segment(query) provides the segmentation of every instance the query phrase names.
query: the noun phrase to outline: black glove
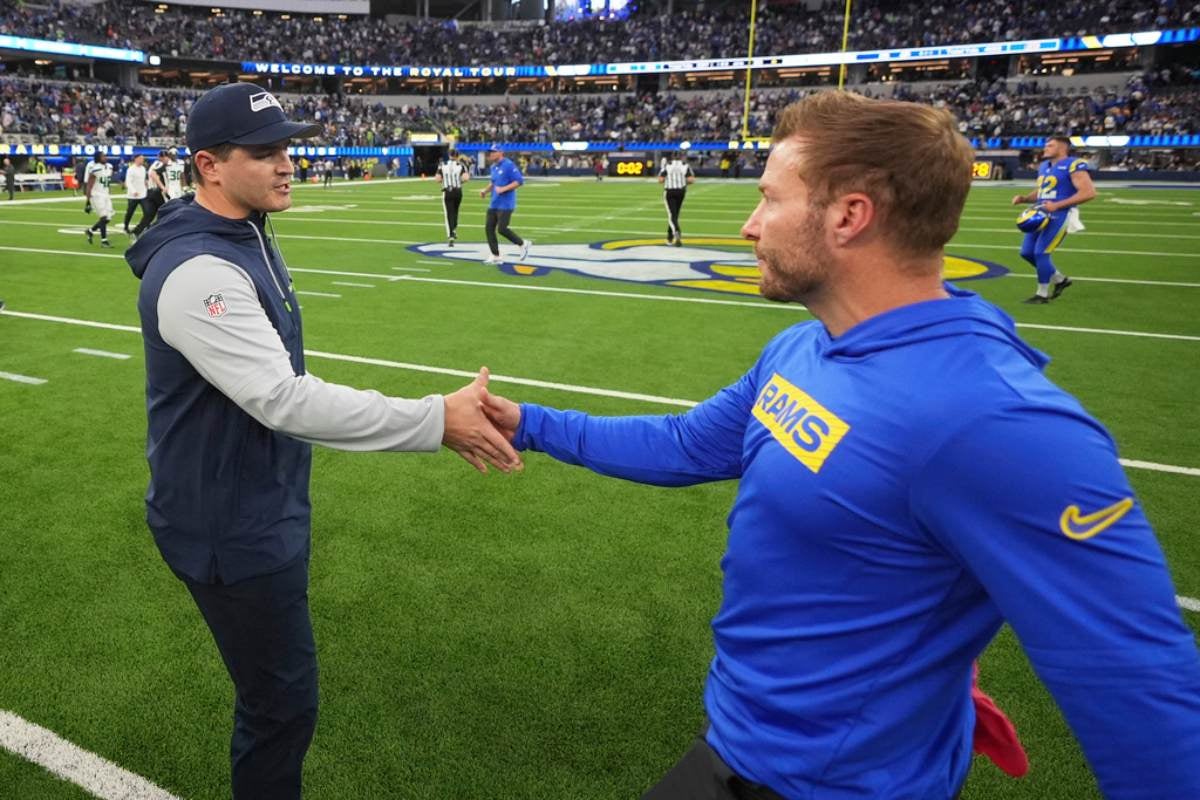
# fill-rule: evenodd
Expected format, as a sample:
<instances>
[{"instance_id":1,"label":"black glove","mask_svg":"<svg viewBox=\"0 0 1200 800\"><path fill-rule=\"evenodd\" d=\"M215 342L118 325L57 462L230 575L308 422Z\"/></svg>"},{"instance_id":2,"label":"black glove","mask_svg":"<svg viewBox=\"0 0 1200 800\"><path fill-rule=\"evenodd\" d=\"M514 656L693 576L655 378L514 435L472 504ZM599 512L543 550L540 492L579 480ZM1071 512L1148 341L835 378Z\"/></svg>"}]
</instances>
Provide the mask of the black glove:
<instances>
[{"instance_id":1,"label":"black glove","mask_svg":"<svg viewBox=\"0 0 1200 800\"><path fill-rule=\"evenodd\" d=\"M86 214L92 214L92 207L91 203L90 198L85 201L84 212Z\"/></svg>"}]
</instances>

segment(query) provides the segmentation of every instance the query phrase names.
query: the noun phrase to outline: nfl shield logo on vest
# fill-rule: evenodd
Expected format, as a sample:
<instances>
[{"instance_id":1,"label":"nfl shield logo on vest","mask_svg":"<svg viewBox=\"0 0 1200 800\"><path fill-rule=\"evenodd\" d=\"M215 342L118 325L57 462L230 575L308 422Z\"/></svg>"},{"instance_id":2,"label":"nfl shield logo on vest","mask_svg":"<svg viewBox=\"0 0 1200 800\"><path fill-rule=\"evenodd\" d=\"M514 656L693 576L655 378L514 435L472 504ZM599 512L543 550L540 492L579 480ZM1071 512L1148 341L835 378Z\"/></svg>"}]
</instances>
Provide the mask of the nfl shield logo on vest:
<instances>
[{"instance_id":1,"label":"nfl shield logo on vest","mask_svg":"<svg viewBox=\"0 0 1200 800\"><path fill-rule=\"evenodd\" d=\"M227 311L227 307L222 295L223 294L217 293L208 296L203 300L207 311L210 318L216 318L225 315Z\"/></svg>"}]
</instances>

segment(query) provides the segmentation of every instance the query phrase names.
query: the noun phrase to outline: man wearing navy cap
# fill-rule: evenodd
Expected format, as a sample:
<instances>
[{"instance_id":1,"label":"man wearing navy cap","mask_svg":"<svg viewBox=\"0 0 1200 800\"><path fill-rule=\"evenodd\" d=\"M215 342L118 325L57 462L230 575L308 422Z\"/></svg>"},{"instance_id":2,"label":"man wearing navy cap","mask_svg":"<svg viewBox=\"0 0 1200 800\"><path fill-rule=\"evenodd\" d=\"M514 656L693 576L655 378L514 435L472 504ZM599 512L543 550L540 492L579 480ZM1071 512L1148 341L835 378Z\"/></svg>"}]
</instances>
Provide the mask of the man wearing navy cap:
<instances>
[{"instance_id":1,"label":"man wearing navy cap","mask_svg":"<svg viewBox=\"0 0 1200 800\"><path fill-rule=\"evenodd\" d=\"M488 462L505 472L520 467L520 459L479 410L487 370L458 392L409 400L327 383L305 372L300 310L287 267L268 234L267 214L289 208L293 167L287 152L288 140L319 134L318 125L288 121L276 97L252 84L228 84L209 91L194 104L186 130L198 191L164 206L158 222L125 255L141 283L138 303L146 353L149 479L147 520L164 560L189 589L213 635L237 691L231 752L233 795L236 800L301 797L302 764L315 727L317 712L317 662L307 597L311 513L309 487L312 442L343 450L437 451L443 443L484 473Z\"/></svg>"},{"instance_id":2,"label":"man wearing navy cap","mask_svg":"<svg viewBox=\"0 0 1200 800\"><path fill-rule=\"evenodd\" d=\"M487 156L490 165L490 182L480 192L481 197L491 196L486 219L486 236L491 255L485 259L485 263L494 264L502 263L499 250L497 231L521 249L517 258L522 261L527 258L533 240L523 239L509 227L512 215L516 208L516 190L525 183L522 173L513 161L505 157L503 150L496 144L489 149Z\"/></svg>"}]
</instances>

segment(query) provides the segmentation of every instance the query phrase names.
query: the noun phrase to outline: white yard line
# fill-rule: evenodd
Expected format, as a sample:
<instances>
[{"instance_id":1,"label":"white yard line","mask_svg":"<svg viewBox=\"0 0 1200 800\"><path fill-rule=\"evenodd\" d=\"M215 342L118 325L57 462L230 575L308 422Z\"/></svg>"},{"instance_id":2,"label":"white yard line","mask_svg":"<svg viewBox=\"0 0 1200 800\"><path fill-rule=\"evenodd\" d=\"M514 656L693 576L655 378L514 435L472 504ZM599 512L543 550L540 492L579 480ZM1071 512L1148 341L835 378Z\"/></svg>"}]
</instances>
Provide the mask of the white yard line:
<instances>
[{"instance_id":1,"label":"white yard line","mask_svg":"<svg viewBox=\"0 0 1200 800\"><path fill-rule=\"evenodd\" d=\"M1148 469L1158 471L1191 476L1196 477L1200 477L1200 469L1196 468L1167 465L1130 459L1121 459L1121 463L1128 467L1140 469Z\"/></svg>"},{"instance_id":2,"label":"white yard line","mask_svg":"<svg viewBox=\"0 0 1200 800\"><path fill-rule=\"evenodd\" d=\"M87 348L75 348L73 352L81 354L118 360L126 360L131 358L131 355L127 354Z\"/></svg>"},{"instance_id":3,"label":"white yard line","mask_svg":"<svg viewBox=\"0 0 1200 800\"><path fill-rule=\"evenodd\" d=\"M1073 246L1057 252L1069 254L1078 253L1113 255L1130 255L1181 258L1200 258L1200 252L1137 251L1079 248ZM597 228L588 225L560 228L537 226L521 226L530 231L564 233L582 231L589 234L609 233L627 236L643 234L651 235L658 229L630 228L615 229ZM275 238L320 241L375 243L397 245L427 244L423 241L337 236L319 236L279 233ZM391 222L312 218L312 220L343 224L407 225L421 227L440 227L440 223L407 222L403 221ZM1020 246L1017 242L994 245L971 243L951 243L947 248L952 251L959 249L981 249L1015 251ZM59 224L8 220L0 219L0 224L43 226L59 228ZM62 229L62 235L81 236L85 226L78 229ZM706 232L706 234L738 238L736 233L718 233ZM5 247L0 249L17 250L22 248ZM32 250L28 252L53 252L45 250Z\"/></svg>"},{"instance_id":4,"label":"white yard line","mask_svg":"<svg viewBox=\"0 0 1200 800\"><path fill-rule=\"evenodd\" d=\"M376 288L376 284L369 284L352 282L342 281L332 281L331 284L359 288Z\"/></svg>"},{"instance_id":5,"label":"white yard line","mask_svg":"<svg viewBox=\"0 0 1200 800\"><path fill-rule=\"evenodd\" d=\"M397 276L398 281L471 286L506 289L624 298L657 301L680 302L786 310L803 313L807 310L801 305L780 303L726 300L700 297L685 297L673 295L655 295L632 292L621 292L553 287L514 283L505 283L411 276Z\"/></svg>"},{"instance_id":6,"label":"white yard line","mask_svg":"<svg viewBox=\"0 0 1200 800\"><path fill-rule=\"evenodd\" d=\"M5 380L13 382L35 385L39 385L47 383L47 379L43 379L19 374L0 371L0 380Z\"/></svg>"},{"instance_id":7,"label":"white yard line","mask_svg":"<svg viewBox=\"0 0 1200 800\"><path fill-rule=\"evenodd\" d=\"M314 296L332 298L341 298L343 295L336 293L331 293L312 291L304 291L298 290L294 293L297 295Z\"/></svg>"},{"instance_id":8,"label":"white yard line","mask_svg":"<svg viewBox=\"0 0 1200 800\"><path fill-rule=\"evenodd\" d=\"M1030 323L1016 323L1018 328L1026 328L1066 332L1085 333L1163 339L1185 341L1200 341L1200 336L1169 334L1083 327L1050 325Z\"/></svg>"},{"instance_id":9,"label":"white yard line","mask_svg":"<svg viewBox=\"0 0 1200 800\"><path fill-rule=\"evenodd\" d=\"M1121 278L1092 277L1071 275L1071 281L1101 282L1139 285L1193 288L1200 288L1200 283L1133 279ZM1004 277L1017 278L1028 280L1034 277L1033 272L1014 273L1010 272Z\"/></svg>"},{"instance_id":10,"label":"white yard line","mask_svg":"<svg viewBox=\"0 0 1200 800\"><path fill-rule=\"evenodd\" d=\"M39 765L60 778L80 787L102 800L181 800L141 776L128 771L105 759L70 742L47 729L30 722L8 711L0 711L0 746L22 758Z\"/></svg>"},{"instance_id":11,"label":"white yard line","mask_svg":"<svg viewBox=\"0 0 1200 800\"><path fill-rule=\"evenodd\" d=\"M501 375L492 375L492 381L551 389L572 393L636 400L674 407L690 408L697 405L697 401L572 384ZM456 369L335 353L305 350L306 356L346 362L469 378L474 378L478 371ZM0 315L42 321L140 333L138 327L0 309ZM1200 468L1186 467L1139 460L1121 459L1120 463L1129 468L1200 477Z\"/></svg>"},{"instance_id":12,"label":"white yard line","mask_svg":"<svg viewBox=\"0 0 1200 800\"><path fill-rule=\"evenodd\" d=\"M1150 256L1182 258L1200 258L1200 252L1193 251L1187 252L1135 251L1103 249L1088 249L1069 246L1064 249L1056 250L1054 255L1082 253L1109 255L1127 255ZM1019 241L1012 243L995 245L981 244L973 244L953 242L947 245L947 250L970 249L1003 250L1016 252L1019 248ZM1085 234L1077 234L1081 237Z\"/></svg>"},{"instance_id":13,"label":"white yard line","mask_svg":"<svg viewBox=\"0 0 1200 800\"><path fill-rule=\"evenodd\" d=\"M671 295L654 295L635 292L621 292L542 286L514 283L504 283L407 275L396 275L290 267L291 272L366 278L394 282L415 282L515 290L520 290L669 302L679 302L729 306L738 306L804 312L804 308L798 305ZM1067 332L1088 333L1185 341L1200 341L1200 336L1122 330L1023 323L1017 323L1018 327ZM36 253L123 259L119 254L96 253L32 248L0 247L0 250ZM1172 286L1193 286L1197 284L1080 277L1079 280L1088 280ZM348 282L344 285L366 286ZM415 269L392 267L395 270ZM1012 277L1027 277L1019 274Z\"/></svg>"},{"instance_id":14,"label":"white yard line","mask_svg":"<svg viewBox=\"0 0 1200 800\"><path fill-rule=\"evenodd\" d=\"M39 254L66 255L84 257L119 259L123 260L123 255L116 253L88 252L73 250L66 250L4 246L0 246L0 251L8 251Z\"/></svg>"},{"instance_id":15,"label":"white yard line","mask_svg":"<svg viewBox=\"0 0 1200 800\"><path fill-rule=\"evenodd\" d=\"M1177 596L1176 600L1180 607L1186 610L1194 612L1200 612L1200 600L1194 598L1182 596Z\"/></svg>"}]
</instances>

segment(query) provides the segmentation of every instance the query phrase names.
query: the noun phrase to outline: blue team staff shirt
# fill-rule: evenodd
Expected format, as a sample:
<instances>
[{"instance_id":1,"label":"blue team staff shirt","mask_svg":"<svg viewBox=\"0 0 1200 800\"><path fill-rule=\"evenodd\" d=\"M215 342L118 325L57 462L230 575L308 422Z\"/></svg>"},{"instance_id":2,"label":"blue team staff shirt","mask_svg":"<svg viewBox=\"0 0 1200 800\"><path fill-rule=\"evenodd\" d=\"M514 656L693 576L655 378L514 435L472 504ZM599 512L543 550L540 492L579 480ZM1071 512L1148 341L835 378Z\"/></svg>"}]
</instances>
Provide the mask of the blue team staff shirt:
<instances>
[{"instance_id":1,"label":"blue team staff shirt","mask_svg":"<svg viewBox=\"0 0 1200 800\"><path fill-rule=\"evenodd\" d=\"M491 199L489 208L500 210L512 210L516 208L517 197L515 189L501 194L496 193L496 189L515 181L523 185L524 179L520 170L512 160L507 158L503 158L490 167L490 178L492 185Z\"/></svg>"},{"instance_id":2,"label":"blue team staff shirt","mask_svg":"<svg viewBox=\"0 0 1200 800\"><path fill-rule=\"evenodd\" d=\"M1041 202L1065 200L1075 195L1077 190L1071 179L1071 175L1079 171L1086 171L1090 169L1088 162L1083 159L1068 156L1053 162L1048 160L1041 163L1038 170L1037 200ZM1068 209L1061 209L1059 213L1067 213Z\"/></svg>"},{"instance_id":3,"label":"blue team staff shirt","mask_svg":"<svg viewBox=\"0 0 1200 800\"><path fill-rule=\"evenodd\" d=\"M775 337L745 376L684 415L607 418L525 404L514 444L623 479L668 486L740 478L729 521L721 606L712 623L715 648L704 691L709 743L738 773L794 800L948 800L962 785L971 763L974 713L970 695L972 664L1007 620L1078 738L1106 796L1112 800L1200 798L1200 662L1191 630L1183 623L1164 559L1105 429L1041 373L1047 359L1020 340L1008 315L970 293L947 287L953 297L902 307L867 320L834 340L819 322L799 323Z\"/></svg>"}]
</instances>

